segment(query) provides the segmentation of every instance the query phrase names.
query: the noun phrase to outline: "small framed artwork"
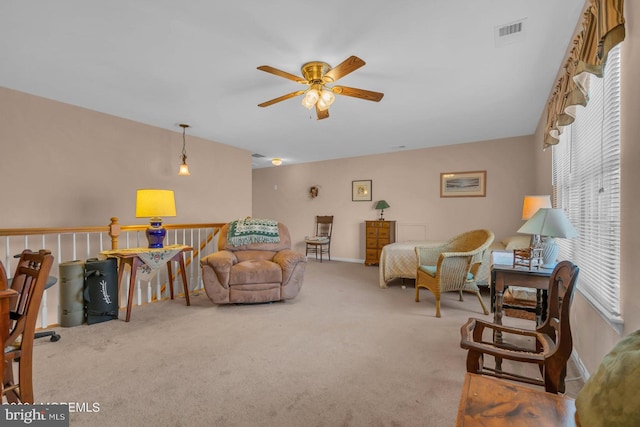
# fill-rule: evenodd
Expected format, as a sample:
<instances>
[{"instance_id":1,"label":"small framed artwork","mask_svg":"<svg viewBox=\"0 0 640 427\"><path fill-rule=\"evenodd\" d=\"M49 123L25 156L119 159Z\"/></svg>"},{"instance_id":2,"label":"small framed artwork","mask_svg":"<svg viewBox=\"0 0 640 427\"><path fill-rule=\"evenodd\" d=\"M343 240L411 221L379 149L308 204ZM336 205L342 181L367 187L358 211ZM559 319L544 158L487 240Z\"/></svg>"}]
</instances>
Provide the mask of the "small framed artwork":
<instances>
[{"instance_id":1,"label":"small framed artwork","mask_svg":"<svg viewBox=\"0 0 640 427\"><path fill-rule=\"evenodd\" d=\"M486 171L472 171L470 172L460 172L440 173L440 197L486 197Z\"/></svg>"},{"instance_id":2,"label":"small framed artwork","mask_svg":"<svg viewBox=\"0 0 640 427\"><path fill-rule=\"evenodd\" d=\"M352 201L372 201L372 180L356 180L352 182Z\"/></svg>"}]
</instances>

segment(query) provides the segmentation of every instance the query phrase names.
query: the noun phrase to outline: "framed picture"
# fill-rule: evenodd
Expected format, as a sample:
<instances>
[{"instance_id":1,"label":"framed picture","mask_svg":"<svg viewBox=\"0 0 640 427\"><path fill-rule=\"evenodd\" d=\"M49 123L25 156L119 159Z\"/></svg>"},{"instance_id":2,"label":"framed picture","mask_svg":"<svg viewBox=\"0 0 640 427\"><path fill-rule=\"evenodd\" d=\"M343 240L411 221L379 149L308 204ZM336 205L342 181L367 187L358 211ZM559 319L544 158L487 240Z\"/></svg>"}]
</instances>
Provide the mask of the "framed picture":
<instances>
[{"instance_id":1,"label":"framed picture","mask_svg":"<svg viewBox=\"0 0 640 427\"><path fill-rule=\"evenodd\" d=\"M352 182L352 201L372 201L372 180L357 180Z\"/></svg>"},{"instance_id":2,"label":"framed picture","mask_svg":"<svg viewBox=\"0 0 640 427\"><path fill-rule=\"evenodd\" d=\"M470 172L462 172L440 173L440 197L486 197L486 171L472 171Z\"/></svg>"}]
</instances>

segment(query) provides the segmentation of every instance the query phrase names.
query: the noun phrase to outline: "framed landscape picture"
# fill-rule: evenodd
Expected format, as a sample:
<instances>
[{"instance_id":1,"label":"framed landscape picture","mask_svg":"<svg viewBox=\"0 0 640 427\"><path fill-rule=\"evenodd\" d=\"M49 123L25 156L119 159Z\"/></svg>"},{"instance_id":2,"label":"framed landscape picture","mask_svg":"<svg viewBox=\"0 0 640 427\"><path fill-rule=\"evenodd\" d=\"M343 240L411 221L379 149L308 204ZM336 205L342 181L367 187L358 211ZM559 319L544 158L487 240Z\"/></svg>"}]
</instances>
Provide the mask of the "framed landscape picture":
<instances>
[{"instance_id":1,"label":"framed landscape picture","mask_svg":"<svg viewBox=\"0 0 640 427\"><path fill-rule=\"evenodd\" d=\"M356 180L352 182L352 201L372 201L372 180Z\"/></svg>"},{"instance_id":2,"label":"framed landscape picture","mask_svg":"<svg viewBox=\"0 0 640 427\"><path fill-rule=\"evenodd\" d=\"M472 171L470 172L458 172L440 173L440 197L486 197L486 171Z\"/></svg>"}]
</instances>

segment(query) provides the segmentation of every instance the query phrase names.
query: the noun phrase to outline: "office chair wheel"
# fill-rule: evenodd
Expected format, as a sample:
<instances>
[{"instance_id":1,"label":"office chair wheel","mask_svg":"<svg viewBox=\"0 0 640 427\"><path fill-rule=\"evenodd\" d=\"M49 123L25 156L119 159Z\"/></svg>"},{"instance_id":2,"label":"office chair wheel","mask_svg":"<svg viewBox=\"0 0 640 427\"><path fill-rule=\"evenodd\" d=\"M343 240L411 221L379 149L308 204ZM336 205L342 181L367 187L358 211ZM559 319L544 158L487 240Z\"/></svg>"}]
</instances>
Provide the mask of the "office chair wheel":
<instances>
[{"instance_id":1,"label":"office chair wheel","mask_svg":"<svg viewBox=\"0 0 640 427\"><path fill-rule=\"evenodd\" d=\"M50 340L52 342L56 342L60 340L61 336L58 334L55 333L51 335Z\"/></svg>"}]
</instances>

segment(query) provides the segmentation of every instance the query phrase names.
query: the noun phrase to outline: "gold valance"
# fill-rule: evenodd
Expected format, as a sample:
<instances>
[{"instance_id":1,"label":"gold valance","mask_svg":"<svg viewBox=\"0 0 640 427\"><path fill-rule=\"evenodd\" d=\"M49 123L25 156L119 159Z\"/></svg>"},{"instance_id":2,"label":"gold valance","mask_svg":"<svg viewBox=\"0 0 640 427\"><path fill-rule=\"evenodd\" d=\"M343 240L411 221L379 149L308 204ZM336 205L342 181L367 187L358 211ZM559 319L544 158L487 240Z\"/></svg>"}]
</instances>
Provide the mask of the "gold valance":
<instances>
[{"instance_id":1,"label":"gold valance","mask_svg":"<svg viewBox=\"0 0 640 427\"><path fill-rule=\"evenodd\" d=\"M625 32L623 10L624 0L590 0L590 4L584 12L582 31L573 39L573 46L564 67L564 71L555 86L547 105L547 117L544 141L544 148L558 143L559 136L562 132L562 127L571 124L575 118L575 111L578 105L586 106L588 102L589 74L602 78L608 52L625 38Z\"/></svg>"}]
</instances>

